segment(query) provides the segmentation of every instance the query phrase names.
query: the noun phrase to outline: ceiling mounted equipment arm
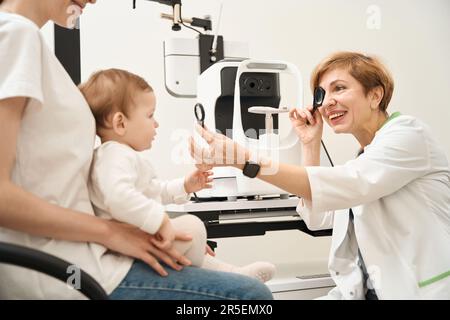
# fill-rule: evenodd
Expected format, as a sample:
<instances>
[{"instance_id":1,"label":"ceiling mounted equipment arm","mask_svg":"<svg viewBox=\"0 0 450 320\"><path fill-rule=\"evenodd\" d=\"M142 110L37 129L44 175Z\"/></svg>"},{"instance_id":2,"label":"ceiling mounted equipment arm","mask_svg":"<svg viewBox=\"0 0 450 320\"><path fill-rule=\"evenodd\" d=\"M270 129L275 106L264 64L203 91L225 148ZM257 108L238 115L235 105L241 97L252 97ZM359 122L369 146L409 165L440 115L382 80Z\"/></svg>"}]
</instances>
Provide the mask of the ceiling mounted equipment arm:
<instances>
[{"instance_id":1,"label":"ceiling mounted equipment arm","mask_svg":"<svg viewBox=\"0 0 450 320\"><path fill-rule=\"evenodd\" d=\"M181 18L181 0L145 0L148 1L157 2L166 5L171 6L173 9L173 22L172 29L173 31L177 31L181 30L180 22L181 23L182 23ZM135 10L136 6L136 0L133 0L133 7Z\"/></svg>"}]
</instances>

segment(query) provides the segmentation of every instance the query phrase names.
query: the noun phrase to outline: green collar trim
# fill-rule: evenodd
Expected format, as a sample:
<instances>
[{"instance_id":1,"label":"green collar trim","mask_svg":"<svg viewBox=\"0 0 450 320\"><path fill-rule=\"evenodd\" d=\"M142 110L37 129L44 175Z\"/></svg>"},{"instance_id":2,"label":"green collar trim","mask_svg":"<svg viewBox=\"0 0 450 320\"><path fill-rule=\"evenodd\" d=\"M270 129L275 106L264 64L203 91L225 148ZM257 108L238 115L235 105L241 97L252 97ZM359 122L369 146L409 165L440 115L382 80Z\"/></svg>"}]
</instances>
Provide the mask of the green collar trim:
<instances>
[{"instance_id":1,"label":"green collar trim","mask_svg":"<svg viewBox=\"0 0 450 320\"><path fill-rule=\"evenodd\" d=\"M422 288L436 282L441 280L449 276L450 276L450 270L441 274L431 278L427 280L422 281L418 283L419 287Z\"/></svg>"},{"instance_id":2,"label":"green collar trim","mask_svg":"<svg viewBox=\"0 0 450 320\"><path fill-rule=\"evenodd\" d=\"M385 121L381 127L382 127L388 123L390 121L396 118L402 114L399 112L394 112L394 113L390 115L388 119Z\"/></svg>"}]
</instances>

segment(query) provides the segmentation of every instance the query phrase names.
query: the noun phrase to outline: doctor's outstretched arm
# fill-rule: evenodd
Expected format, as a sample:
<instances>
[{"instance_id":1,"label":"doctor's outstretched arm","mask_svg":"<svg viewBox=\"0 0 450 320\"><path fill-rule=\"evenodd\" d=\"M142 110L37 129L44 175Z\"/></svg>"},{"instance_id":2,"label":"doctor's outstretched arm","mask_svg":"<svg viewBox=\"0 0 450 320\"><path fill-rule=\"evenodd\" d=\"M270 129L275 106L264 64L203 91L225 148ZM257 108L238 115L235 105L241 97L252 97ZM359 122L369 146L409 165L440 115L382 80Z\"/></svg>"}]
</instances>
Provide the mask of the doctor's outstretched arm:
<instances>
[{"instance_id":1,"label":"doctor's outstretched arm","mask_svg":"<svg viewBox=\"0 0 450 320\"><path fill-rule=\"evenodd\" d=\"M313 113L313 106L308 106L305 108L294 108L290 110L289 116L292 126L300 140L302 144L302 162L303 166L297 166L286 164L276 162L270 159L260 159L259 163L261 167L257 177L262 180L298 196L309 202L312 198L310 182L308 176L305 166L320 166L320 151L323 128L323 120L320 112ZM222 135L206 130L200 126L196 126L196 129L209 145L209 149L203 150L196 145L192 139L190 148L192 156L196 161L199 167L207 168L212 166L233 166L242 170L246 161L252 158L248 150Z\"/></svg>"},{"instance_id":2,"label":"doctor's outstretched arm","mask_svg":"<svg viewBox=\"0 0 450 320\"><path fill-rule=\"evenodd\" d=\"M196 144L191 137L190 144L190 152L200 169L205 170L218 166L231 166L243 170L246 161L250 160L251 156L249 151L232 140L221 134L212 132L197 125L196 129L203 138L208 144L210 148L203 148ZM287 164L277 163L269 159L261 159L260 163L261 167L257 177L262 180L298 196L308 201L312 200L310 183L308 177L306 169L301 166L296 166Z\"/></svg>"}]
</instances>

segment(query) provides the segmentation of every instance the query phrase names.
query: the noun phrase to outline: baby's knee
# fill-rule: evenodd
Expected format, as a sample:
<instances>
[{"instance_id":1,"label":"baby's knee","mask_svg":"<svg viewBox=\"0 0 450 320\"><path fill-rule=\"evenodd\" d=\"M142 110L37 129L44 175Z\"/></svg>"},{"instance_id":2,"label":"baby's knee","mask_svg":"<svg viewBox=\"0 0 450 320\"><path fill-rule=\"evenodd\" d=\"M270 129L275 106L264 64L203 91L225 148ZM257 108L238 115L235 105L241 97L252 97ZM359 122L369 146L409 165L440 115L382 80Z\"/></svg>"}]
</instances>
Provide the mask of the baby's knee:
<instances>
[{"instance_id":1,"label":"baby's knee","mask_svg":"<svg viewBox=\"0 0 450 320\"><path fill-rule=\"evenodd\" d=\"M175 219L176 220L178 220L176 224L177 224L178 228L184 232L185 232L192 236L192 238L198 241L201 241L206 242L206 229L204 224L202 220L195 216L193 215L187 214Z\"/></svg>"}]
</instances>

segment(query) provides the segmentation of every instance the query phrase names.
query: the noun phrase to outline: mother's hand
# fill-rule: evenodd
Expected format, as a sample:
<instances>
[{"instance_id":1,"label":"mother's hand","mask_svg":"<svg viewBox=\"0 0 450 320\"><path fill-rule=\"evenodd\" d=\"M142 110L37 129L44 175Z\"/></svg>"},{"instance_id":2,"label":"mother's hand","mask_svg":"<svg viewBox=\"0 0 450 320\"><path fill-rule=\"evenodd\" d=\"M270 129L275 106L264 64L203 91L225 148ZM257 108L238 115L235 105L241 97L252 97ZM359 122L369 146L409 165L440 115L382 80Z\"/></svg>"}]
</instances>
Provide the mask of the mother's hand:
<instances>
[{"instance_id":1,"label":"mother's hand","mask_svg":"<svg viewBox=\"0 0 450 320\"><path fill-rule=\"evenodd\" d=\"M192 157L196 162L198 168L203 171L209 170L213 167L220 166L228 166L243 167L246 161L250 158L250 154L248 150L229 138L219 133L212 132L196 124L196 129L199 134L208 144L208 148L203 148L196 143L192 137L190 139L190 152Z\"/></svg>"},{"instance_id":2,"label":"mother's hand","mask_svg":"<svg viewBox=\"0 0 450 320\"><path fill-rule=\"evenodd\" d=\"M172 268L178 271L182 269L182 265L189 265L192 263L172 247L166 251L161 250L152 243L153 236L145 232L134 226L112 220L104 220L107 226L107 230L104 239L101 243L109 249L124 255L139 259L146 263L158 273L162 276L167 276L168 274L158 261L162 261ZM192 237L183 233L176 233L175 240L188 241L192 240Z\"/></svg>"},{"instance_id":3,"label":"mother's hand","mask_svg":"<svg viewBox=\"0 0 450 320\"><path fill-rule=\"evenodd\" d=\"M311 113L313 109L312 105L303 109L297 108L292 109L289 113L289 117L292 125L296 132L303 145L306 145L312 143L319 143L322 137L323 127L323 121L321 113L317 110L314 114Z\"/></svg>"}]
</instances>

